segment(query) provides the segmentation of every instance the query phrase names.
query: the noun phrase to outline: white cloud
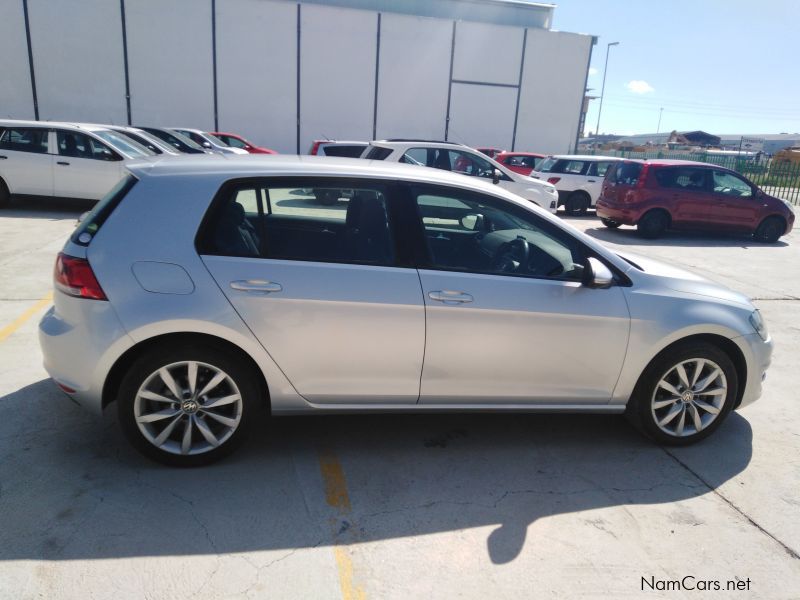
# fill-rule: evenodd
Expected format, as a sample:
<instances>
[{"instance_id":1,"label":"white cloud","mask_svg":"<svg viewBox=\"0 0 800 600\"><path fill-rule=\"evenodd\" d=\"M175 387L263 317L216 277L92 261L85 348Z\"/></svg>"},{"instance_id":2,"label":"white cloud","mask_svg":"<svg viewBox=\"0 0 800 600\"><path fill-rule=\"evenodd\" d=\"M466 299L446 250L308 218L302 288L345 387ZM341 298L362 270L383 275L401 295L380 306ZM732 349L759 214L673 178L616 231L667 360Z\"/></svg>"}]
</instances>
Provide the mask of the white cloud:
<instances>
[{"instance_id":1,"label":"white cloud","mask_svg":"<svg viewBox=\"0 0 800 600\"><path fill-rule=\"evenodd\" d=\"M654 89L650 84L643 80L632 80L626 84L627 89L632 92L638 94L644 94L656 91Z\"/></svg>"},{"instance_id":2,"label":"white cloud","mask_svg":"<svg viewBox=\"0 0 800 600\"><path fill-rule=\"evenodd\" d=\"M597 74L598 72L598 70L596 68L592 67L589 70L589 75L592 76Z\"/></svg>"}]
</instances>

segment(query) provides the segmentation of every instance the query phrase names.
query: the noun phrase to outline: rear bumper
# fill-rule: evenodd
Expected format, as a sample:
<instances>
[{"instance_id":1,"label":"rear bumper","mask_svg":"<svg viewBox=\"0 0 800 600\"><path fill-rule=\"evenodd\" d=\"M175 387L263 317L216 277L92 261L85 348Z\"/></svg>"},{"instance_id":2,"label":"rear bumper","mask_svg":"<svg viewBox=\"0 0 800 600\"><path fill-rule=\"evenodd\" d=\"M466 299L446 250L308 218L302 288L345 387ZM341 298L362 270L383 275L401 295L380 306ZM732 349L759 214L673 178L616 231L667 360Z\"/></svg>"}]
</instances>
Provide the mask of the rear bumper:
<instances>
[{"instance_id":1,"label":"rear bumper","mask_svg":"<svg viewBox=\"0 0 800 600\"><path fill-rule=\"evenodd\" d=\"M601 198L596 202L596 212L598 217L619 223L629 225L635 225L638 221L640 214L640 210L609 203Z\"/></svg>"},{"instance_id":2,"label":"rear bumper","mask_svg":"<svg viewBox=\"0 0 800 600\"><path fill-rule=\"evenodd\" d=\"M39 340L44 359L44 368L56 383L73 391L67 393L74 401L96 414L101 414L103 389L107 375L117 358L133 345L133 340L127 335L109 302L74 298L55 291L55 305L48 310L39 323Z\"/></svg>"}]
</instances>

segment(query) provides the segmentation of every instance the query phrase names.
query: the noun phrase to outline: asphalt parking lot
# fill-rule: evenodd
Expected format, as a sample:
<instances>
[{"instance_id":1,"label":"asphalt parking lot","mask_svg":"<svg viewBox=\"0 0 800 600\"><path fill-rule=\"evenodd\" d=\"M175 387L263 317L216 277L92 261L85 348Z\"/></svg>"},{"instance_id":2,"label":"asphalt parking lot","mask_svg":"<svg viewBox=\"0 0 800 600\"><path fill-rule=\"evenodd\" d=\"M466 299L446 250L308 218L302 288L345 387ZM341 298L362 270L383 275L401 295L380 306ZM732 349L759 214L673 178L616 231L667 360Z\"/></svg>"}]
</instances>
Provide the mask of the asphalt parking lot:
<instances>
[{"instance_id":1,"label":"asphalt parking lot","mask_svg":"<svg viewBox=\"0 0 800 600\"><path fill-rule=\"evenodd\" d=\"M173 470L144 460L124 441L112 411L99 420L73 404L46 378L36 337L36 324L49 302L53 261L83 206L49 202L0 212L0 597L5 598L372 598L651 597L800 598L800 430L796 374L800 360L800 236L797 231L768 247L738 237L678 234L643 242L632 229L606 230L593 215L569 221L611 246L649 255L685 267L752 296L763 313L777 347L761 400L731 417L715 435L693 448L663 449L644 440L619 416L531 415L453 415L285 418L269 423L230 459L203 469ZM641 581L683 580L720 582L724 591L653 591ZM739 592L724 592L728 580L741 582Z\"/></svg>"}]
</instances>

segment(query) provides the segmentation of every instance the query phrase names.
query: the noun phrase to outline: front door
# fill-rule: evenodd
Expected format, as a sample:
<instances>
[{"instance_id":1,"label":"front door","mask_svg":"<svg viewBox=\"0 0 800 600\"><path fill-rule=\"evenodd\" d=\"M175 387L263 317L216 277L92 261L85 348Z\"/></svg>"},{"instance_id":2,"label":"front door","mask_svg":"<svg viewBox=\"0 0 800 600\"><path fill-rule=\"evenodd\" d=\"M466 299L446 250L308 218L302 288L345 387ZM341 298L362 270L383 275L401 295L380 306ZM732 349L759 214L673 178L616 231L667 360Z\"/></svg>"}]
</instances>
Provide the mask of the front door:
<instances>
[{"instance_id":1,"label":"front door","mask_svg":"<svg viewBox=\"0 0 800 600\"><path fill-rule=\"evenodd\" d=\"M390 220L388 192L381 184L356 180L321 180L308 177L301 179L267 180L232 185L220 198L211 215L201 251L204 262L229 301L300 394L314 404L413 404L417 403L425 339L425 316L418 274L413 267L399 267Z\"/></svg>"},{"instance_id":2,"label":"front door","mask_svg":"<svg viewBox=\"0 0 800 600\"><path fill-rule=\"evenodd\" d=\"M580 284L584 247L570 235L519 206L501 199L449 188L420 185L411 190L424 228L429 263L419 272L426 306L426 346L420 395L421 404L450 404L454 403L528 405L606 404L610 399L625 356L629 331L629 311L621 288L591 289Z\"/></svg>"},{"instance_id":3,"label":"front door","mask_svg":"<svg viewBox=\"0 0 800 600\"><path fill-rule=\"evenodd\" d=\"M753 231L758 226L761 205L755 197L753 187L743 179L732 173L720 170L713 170L713 190L712 211L713 219L720 227L731 230L746 231Z\"/></svg>"},{"instance_id":4,"label":"front door","mask_svg":"<svg viewBox=\"0 0 800 600\"><path fill-rule=\"evenodd\" d=\"M688 226L708 225L712 223L712 205L710 197L710 169L699 167L681 166L656 169L655 176L662 190L671 209L672 220L674 224Z\"/></svg>"},{"instance_id":5,"label":"front door","mask_svg":"<svg viewBox=\"0 0 800 600\"><path fill-rule=\"evenodd\" d=\"M56 144L58 154L55 158L54 173L54 195L60 197L90 199L101 199L123 176L122 161L120 156L100 141L85 134L69 130L56 130Z\"/></svg>"}]
</instances>

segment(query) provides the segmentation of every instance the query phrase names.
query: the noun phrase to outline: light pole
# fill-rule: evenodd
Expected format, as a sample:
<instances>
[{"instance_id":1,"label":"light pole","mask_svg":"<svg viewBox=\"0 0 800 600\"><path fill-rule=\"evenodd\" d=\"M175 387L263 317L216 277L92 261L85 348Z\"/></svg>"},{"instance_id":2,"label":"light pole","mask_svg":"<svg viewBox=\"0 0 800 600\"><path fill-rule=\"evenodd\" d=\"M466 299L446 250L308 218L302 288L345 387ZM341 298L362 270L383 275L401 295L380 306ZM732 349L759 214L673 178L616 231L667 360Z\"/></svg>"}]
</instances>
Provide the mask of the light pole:
<instances>
[{"instance_id":1,"label":"light pole","mask_svg":"<svg viewBox=\"0 0 800 600\"><path fill-rule=\"evenodd\" d=\"M660 109L658 122L656 134L658 134L660 131L660 125L663 112L663 107L660 108Z\"/></svg>"},{"instance_id":2,"label":"light pole","mask_svg":"<svg viewBox=\"0 0 800 600\"><path fill-rule=\"evenodd\" d=\"M602 86L601 90L600 103L598 111L597 126L596 125L595 135L596 139L600 134L599 126L600 124L600 120L604 95L604 91L606 79L607 69L610 47L612 46L619 45L619 42L613 42L607 44L607 50L604 71Z\"/></svg>"}]
</instances>

